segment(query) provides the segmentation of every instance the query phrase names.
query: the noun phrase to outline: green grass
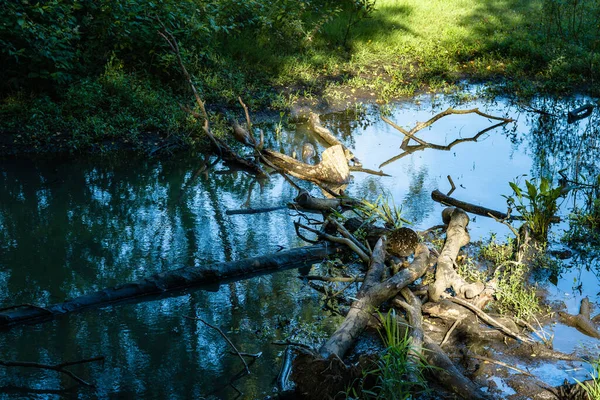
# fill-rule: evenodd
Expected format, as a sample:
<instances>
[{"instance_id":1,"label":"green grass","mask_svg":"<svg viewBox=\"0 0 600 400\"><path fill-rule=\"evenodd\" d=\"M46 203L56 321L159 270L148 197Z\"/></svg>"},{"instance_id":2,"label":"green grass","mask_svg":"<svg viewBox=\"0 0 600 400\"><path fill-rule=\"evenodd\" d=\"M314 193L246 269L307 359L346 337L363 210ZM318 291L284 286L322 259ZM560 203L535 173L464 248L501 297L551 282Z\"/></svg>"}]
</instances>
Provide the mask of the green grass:
<instances>
[{"instance_id":1,"label":"green grass","mask_svg":"<svg viewBox=\"0 0 600 400\"><path fill-rule=\"evenodd\" d=\"M600 93L600 28L600 4L594 0L567 2L559 0L430 0L377 0L375 12L351 28L348 38L344 41L349 19L348 4L345 11L328 15L294 13L304 2L277 3L284 20L274 19L278 30L243 25L226 34L216 28L200 54L193 53L194 43L199 43L191 32L205 32L186 28L187 21L182 16L177 34L183 43L189 43L183 55L199 89L208 104L224 106L239 113L237 97L242 96L252 111L268 108L286 112L300 99L316 102L322 97L331 102L351 105L368 97L383 103L423 91L452 91L461 81L484 82L491 90L525 96L543 94ZM153 28L144 25L147 42L154 45L152 58L145 60L147 47L135 48L136 42L129 43L130 49L122 56L125 64L117 76L96 75L100 68L81 65L80 69L89 75L70 81L69 86L56 86L48 93L15 90L0 95L0 133L14 132L14 143L43 151L56 141L48 137L61 133L65 147L78 151L115 138L135 143L145 132L156 131L167 137L178 135L191 146L194 142L190 118L179 110L178 103L191 96L167 47L156 46Z\"/></svg>"}]
</instances>

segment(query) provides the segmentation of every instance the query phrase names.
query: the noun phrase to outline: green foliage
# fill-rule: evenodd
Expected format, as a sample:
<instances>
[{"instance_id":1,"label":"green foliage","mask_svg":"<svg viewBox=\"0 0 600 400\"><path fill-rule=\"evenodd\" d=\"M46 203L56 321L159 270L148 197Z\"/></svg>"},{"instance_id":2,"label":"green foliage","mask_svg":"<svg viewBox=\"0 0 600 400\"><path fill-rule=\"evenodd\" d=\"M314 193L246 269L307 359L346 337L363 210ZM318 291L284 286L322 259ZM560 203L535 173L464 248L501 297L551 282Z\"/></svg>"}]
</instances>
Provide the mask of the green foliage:
<instances>
[{"instance_id":1,"label":"green foliage","mask_svg":"<svg viewBox=\"0 0 600 400\"><path fill-rule=\"evenodd\" d=\"M410 223L401 216L402 208L396 206L393 200L380 195L373 203L363 199L360 205L354 209L360 215L363 220L370 222L374 222L381 220L387 228L394 229L399 228L408 223Z\"/></svg>"},{"instance_id":2,"label":"green foliage","mask_svg":"<svg viewBox=\"0 0 600 400\"><path fill-rule=\"evenodd\" d=\"M425 364L425 360L417 359L411 353L411 340L408 329L401 329L396 319L396 311L392 310L385 315L379 314L383 327L379 333L386 348L380 355L373 369L365 371L361 384L350 389L347 394L347 398L364 399L399 399L403 400L411 398L414 393L423 391L427 389L426 382L422 374ZM362 385L372 377L376 377L376 384L371 388L367 388ZM411 377L417 377L417 381L412 381Z\"/></svg>"},{"instance_id":3,"label":"green foliage","mask_svg":"<svg viewBox=\"0 0 600 400\"><path fill-rule=\"evenodd\" d=\"M496 277L498 280L495 296L497 301L496 303L501 313L511 315L526 320L534 318L542 311L536 293L535 287L530 286L526 283L528 270L524 264L511 261L504 263L501 268L496 269Z\"/></svg>"},{"instance_id":4,"label":"green foliage","mask_svg":"<svg viewBox=\"0 0 600 400\"><path fill-rule=\"evenodd\" d=\"M577 380L576 381L579 387L581 387L585 392L590 400L600 400L600 359L596 359L592 364L592 370L590 373L590 375L592 382L581 382Z\"/></svg>"},{"instance_id":5,"label":"green foliage","mask_svg":"<svg viewBox=\"0 0 600 400\"><path fill-rule=\"evenodd\" d=\"M479 267L471 257L467 257L464 261L458 264L457 273L464 279L468 282L485 282L487 279L487 274L483 271L481 271Z\"/></svg>"},{"instance_id":6,"label":"green foliage","mask_svg":"<svg viewBox=\"0 0 600 400\"><path fill-rule=\"evenodd\" d=\"M493 265L498 266L503 264L511 259L513 255L514 251L514 245L515 243L513 238L509 238L506 243L499 243L496 239L496 235L492 234L489 240L486 244L482 244L479 251L480 256L485 259L493 263Z\"/></svg>"},{"instance_id":7,"label":"green foliage","mask_svg":"<svg viewBox=\"0 0 600 400\"><path fill-rule=\"evenodd\" d=\"M113 57L100 77L84 79L70 86L60 98L54 99L47 95L30 98L23 96L11 96L4 99L0 108L0 131L15 133L15 145L28 147L32 151L39 149L76 152L95 148L99 150L108 149L118 142L132 148L142 148L147 145L155 147L153 135L164 137L177 135L181 141L188 141L190 145L196 138L197 129L190 117L177 106L180 98L145 79L141 80L134 74L125 72L120 61Z\"/></svg>"},{"instance_id":8,"label":"green foliage","mask_svg":"<svg viewBox=\"0 0 600 400\"><path fill-rule=\"evenodd\" d=\"M546 241L549 227L552 218L558 209L557 201L563 194L563 188L559 186L551 188L551 181L543 176L540 180L525 181L526 189L521 189L516 182L510 182L509 184L513 191L513 195L506 196L508 206L517 210L525 219L535 238L541 241Z\"/></svg>"}]
</instances>

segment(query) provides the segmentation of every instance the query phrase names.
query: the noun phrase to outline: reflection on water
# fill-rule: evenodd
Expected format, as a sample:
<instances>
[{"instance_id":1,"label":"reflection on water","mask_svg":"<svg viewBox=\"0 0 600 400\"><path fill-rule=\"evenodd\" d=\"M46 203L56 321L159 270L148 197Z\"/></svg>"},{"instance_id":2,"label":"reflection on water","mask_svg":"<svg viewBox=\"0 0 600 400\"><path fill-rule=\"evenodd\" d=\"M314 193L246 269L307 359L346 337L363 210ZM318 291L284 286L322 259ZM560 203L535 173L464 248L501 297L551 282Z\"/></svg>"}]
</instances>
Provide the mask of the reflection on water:
<instances>
[{"instance_id":1,"label":"reflection on water","mask_svg":"<svg viewBox=\"0 0 600 400\"><path fill-rule=\"evenodd\" d=\"M242 216L226 216L226 209L275 206L291 200L297 193L276 175L266 182L219 164L211 168L204 156L175 156L170 159L150 160L129 157L73 161L3 161L0 167L0 307L21 303L47 304L186 265L200 265L215 261L234 260L303 245L294 232L291 218L286 211ZM325 318L317 296L306 289L293 270L215 287L213 291L191 290L181 296L76 314L44 325L20 327L0 334L0 359L55 363L105 354L105 365L82 365L72 370L97 385L96 389L78 389L81 397L108 397L112 394L164 398L234 397L237 392L226 384L243 367L216 332L183 316L198 316L223 328L242 351L265 353L251 368L252 374L234 383L249 398L261 398L272 392L282 349L269 343L288 334L304 334L315 329L330 332L336 322ZM428 150L413 154L383 168L392 178L357 174L347 189L349 195L374 200L384 192L403 208L403 216L421 230L439 223L441 207L430 199L431 190L449 191L448 174L457 185L454 197L504 211L509 181L522 174L558 176L556 172L566 168L568 176L598 174L598 111L591 118L566 125L566 111L584 100L556 101L540 100L530 105L543 113L508 105L505 101L456 104L450 99L422 99L420 103L400 103L389 118L407 129L451 105L463 108L480 107L483 112L514 118L515 122L489 132L476 143L464 143L447 152ZM324 116L323 120L368 168L376 169L378 164L398 153L403 136L380 120L377 109L373 108L359 116L344 113ZM70 388L74 382L53 372L0 369L0 385L7 397L35 396L17 391L18 387L46 391ZM470 137L494 123L478 115L453 115L442 119L420 133L425 140L445 144L462 137ZM304 142L313 143L319 152L324 148L302 123L278 134L266 124L267 145L289 154L301 154ZM553 295L560 299L567 295L569 311L574 313L581 295L572 291L575 268L564 273ZM470 226L473 239L483 238L493 231L509 234L506 228L486 218L476 217ZM581 293L597 294L598 282L592 272L578 278L584 285ZM564 216L577 200L570 199L561 211Z\"/></svg>"}]
</instances>

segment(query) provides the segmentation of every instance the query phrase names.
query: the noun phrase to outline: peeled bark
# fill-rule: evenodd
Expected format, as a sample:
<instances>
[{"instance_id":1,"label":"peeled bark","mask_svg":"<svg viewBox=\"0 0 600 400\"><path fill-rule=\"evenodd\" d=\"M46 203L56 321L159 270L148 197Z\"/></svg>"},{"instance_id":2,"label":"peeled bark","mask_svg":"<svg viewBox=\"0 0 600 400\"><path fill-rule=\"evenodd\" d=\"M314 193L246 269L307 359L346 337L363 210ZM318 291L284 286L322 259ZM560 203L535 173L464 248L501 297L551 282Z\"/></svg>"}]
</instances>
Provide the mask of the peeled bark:
<instances>
[{"instance_id":1,"label":"peeled bark","mask_svg":"<svg viewBox=\"0 0 600 400\"><path fill-rule=\"evenodd\" d=\"M319 115L313 112L309 113L309 124L312 130L324 141L331 146L339 145L343 147L344 154L347 161L353 161L356 165L360 165L360 163L350 150L345 147L331 132L330 130L322 126Z\"/></svg>"},{"instance_id":2,"label":"peeled bark","mask_svg":"<svg viewBox=\"0 0 600 400\"><path fill-rule=\"evenodd\" d=\"M307 266L320 261L330 255L340 251L340 247L327 243L313 246L302 247L273 254L229 262L216 263L200 267L185 267L170 271L159 273L138 281L84 295L67 301L42 308L30 305L26 305L11 307L0 310L0 328L12 327L16 325L41 322L68 313L90 308L110 305L114 303L150 295L156 295L193 286L218 283L224 280L232 280L246 278L256 274L300 267Z\"/></svg>"},{"instance_id":3,"label":"peeled bark","mask_svg":"<svg viewBox=\"0 0 600 400\"><path fill-rule=\"evenodd\" d=\"M456 294L468 298L473 298L483 291L484 287L483 283L479 282L471 284L466 283L457 273L454 268L458 253L462 247L469 243L470 237L466 228L469 222L469 218L465 212L457 208L446 208L442 214L443 221L448 224L445 244L438 258L435 278L435 282L429 286L429 299L435 302L439 301L442 295L448 288L452 288Z\"/></svg>"},{"instance_id":4,"label":"peeled bark","mask_svg":"<svg viewBox=\"0 0 600 400\"><path fill-rule=\"evenodd\" d=\"M345 157L343 149L341 145L336 145L325 150L322 154L322 160L319 164L315 165L306 164L284 154L268 149L263 150L263 155L273 164L278 168L291 175L300 179L316 182L324 182L338 184L343 184L348 182L350 178L350 173L347 161Z\"/></svg>"}]
</instances>

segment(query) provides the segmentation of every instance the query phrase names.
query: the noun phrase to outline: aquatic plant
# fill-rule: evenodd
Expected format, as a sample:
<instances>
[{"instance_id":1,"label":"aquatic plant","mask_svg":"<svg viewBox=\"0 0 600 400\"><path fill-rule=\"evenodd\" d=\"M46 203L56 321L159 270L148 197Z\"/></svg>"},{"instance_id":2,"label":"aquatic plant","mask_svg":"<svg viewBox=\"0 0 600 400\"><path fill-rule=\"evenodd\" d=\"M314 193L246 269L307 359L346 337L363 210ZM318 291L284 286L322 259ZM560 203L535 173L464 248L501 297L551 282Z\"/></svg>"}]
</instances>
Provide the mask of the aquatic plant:
<instances>
[{"instance_id":1,"label":"aquatic plant","mask_svg":"<svg viewBox=\"0 0 600 400\"><path fill-rule=\"evenodd\" d=\"M541 309L535 286L526 285L528 269L526 265L513 261L507 261L496 270L497 286L495 294L497 302L496 304L501 314L505 314L512 315L519 319L530 320L540 313Z\"/></svg>"},{"instance_id":2,"label":"aquatic plant","mask_svg":"<svg viewBox=\"0 0 600 400\"><path fill-rule=\"evenodd\" d=\"M525 180L526 189L519 188L518 182L508 182L513 191L513 195L506 196L508 206L515 209L522 215L532 232L535 239L546 242L550 223L555 214L558 209L557 201L564 193L563 186L551 187L551 182L547 177L543 177L538 180Z\"/></svg>"},{"instance_id":3,"label":"aquatic plant","mask_svg":"<svg viewBox=\"0 0 600 400\"><path fill-rule=\"evenodd\" d=\"M577 385L583 389L587 395L589 399L594 400L600 400L600 359L597 359L591 363L593 368L590 373L591 381L581 382L576 379Z\"/></svg>"}]
</instances>

